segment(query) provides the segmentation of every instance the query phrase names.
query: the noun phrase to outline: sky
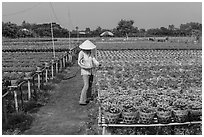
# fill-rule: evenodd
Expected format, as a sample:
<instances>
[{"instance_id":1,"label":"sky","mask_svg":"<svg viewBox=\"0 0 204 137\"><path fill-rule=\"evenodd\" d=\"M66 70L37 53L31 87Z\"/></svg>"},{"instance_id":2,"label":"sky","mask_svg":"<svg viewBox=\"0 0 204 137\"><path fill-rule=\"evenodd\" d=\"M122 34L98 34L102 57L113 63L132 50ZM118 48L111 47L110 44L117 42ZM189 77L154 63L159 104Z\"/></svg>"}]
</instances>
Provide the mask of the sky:
<instances>
[{"instance_id":1,"label":"sky","mask_svg":"<svg viewBox=\"0 0 204 137\"><path fill-rule=\"evenodd\" d=\"M191 22L195 22L202 23L202 2L123 2L117 2L2 2L2 21L5 22L11 21L10 22L20 25L24 21L31 23L44 23L57 22L64 28L73 30L78 26L80 30L84 30L88 27L92 30L96 29L99 26L104 29L112 29L116 27L121 19L130 20L134 20L133 26L146 29L154 28L167 27L172 24L178 27L182 24Z\"/></svg>"}]
</instances>

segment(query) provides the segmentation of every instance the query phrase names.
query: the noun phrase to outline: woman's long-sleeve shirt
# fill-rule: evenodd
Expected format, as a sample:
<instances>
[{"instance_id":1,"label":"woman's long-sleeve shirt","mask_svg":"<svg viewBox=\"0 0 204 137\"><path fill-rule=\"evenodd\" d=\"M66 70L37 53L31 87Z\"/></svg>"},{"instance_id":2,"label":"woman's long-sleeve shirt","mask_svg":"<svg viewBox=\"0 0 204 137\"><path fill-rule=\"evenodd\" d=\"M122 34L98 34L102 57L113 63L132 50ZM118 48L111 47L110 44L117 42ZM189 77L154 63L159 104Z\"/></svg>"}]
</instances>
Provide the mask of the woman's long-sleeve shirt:
<instances>
[{"instance_id":1,"label":"woman's long-sleeve shirt","mask_svg":"<svg viewBox=\"0 0 204 137\"><path fill-rule=\"evenodd\" d=\"M80 51L78 57L78 64L81 68L81 75L91 75L92 73L92 69L94 66L98 66L99 64L99 62L94 58L96 57L91 56L90 54L90 56L84 52L82 51Z\"/></svg>"}]
</instances>

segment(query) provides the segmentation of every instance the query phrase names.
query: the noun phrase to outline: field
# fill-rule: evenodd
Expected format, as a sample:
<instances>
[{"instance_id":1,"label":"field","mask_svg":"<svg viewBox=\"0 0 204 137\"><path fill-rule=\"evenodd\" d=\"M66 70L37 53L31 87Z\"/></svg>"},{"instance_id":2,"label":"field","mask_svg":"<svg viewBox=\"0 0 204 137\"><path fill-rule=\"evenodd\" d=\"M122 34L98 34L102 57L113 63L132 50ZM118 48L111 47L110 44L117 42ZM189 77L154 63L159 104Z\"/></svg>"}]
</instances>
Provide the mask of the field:
<instances>
[{"instance_id":1,"label":"field","mask_svg":"<svg viewBox=\"0 0 204 137\"><path fill-rule=\"evenodd\" d=\"M192 121L201 121L202 105L202 54L201 45L195 45L191 43L179 43L139 41L140 42L112 42L97 42L97 57L103 66L97 71L97 87L99 94L99 99L101 103L101 117L100 121L104 124L110 124L119 126L125 124L125 125L144 124L157 124L180 123ZM112 134L172 134L172 129L169 128L161 133L152 131L148 128L141 130L134 130L130 128L110 128L111 135ZM194 129L184 126L174 129L173 134L193 134Z\"/></svg>"},{"instance_id":2,"label":"field","mask_svg":"<svg viewBox=\"0 0 204 137\"><path fill-rule=\"evenodd\" d=\"M160 42L142 41L130 41L126 42L122 41L123 42L110 41L106 41L108 42L96 42L97 48L97 49L102 50L107 50L105 49L112 50L134 50L138 49L143 50L159 49L163 50L167 49L171 50L180 50L189 49L200 50L202 49L202 45L200 42L199 44L187 43L169 42Z\"/></svg>"},{"instance_id":3,"label":"field","mask_svg":"<svg viewBox=\"0 0 204 137\"><path fill-rule=\"evenodd\" d=\"M37 67L41 67L42 69L45 65L45 61L49 65L51 64L52 60L56 61L60 59L64 56L72 49L77 46L75 45L78 43L74 40L70 41L66 40L59 40L55 39L54 44L54 48L55 52L54 54L53 51L53 44L51 40L49 39L41 39L38 38L34 39L7 39L3 40L2 45L2 72L3 72L2 76L3 80L5 79L14 80L18 80L22 79L25 75L25 73L29 72L34 73L37 69ZM54 55L55 53L55 58L54 59Z\"/></svg>"},{"instance_id":4,"label":"field","mask_svg":"<svg viewBox=\"0 0 204 137\"><path fill-rule=\"evenodd\" d=\"M96 89L98 92L98 99L101 111L97 117L99 117L99 124L131 125L140 124L149 124L147 125L157 124L180 123L196 121L202 121L201 114L202 116L202 44L198 43L188 42L188 39L172 39L166 42L155 42L149 41L143 38L124 40L120 38L113 38L101 41L101 37L93 40L97 47L97 58L102 65L96 72ZM2 76L3 80L25 80L26 73L30 72L35 73L38 65L42 69L47 61L50 66L53 59L56 61L63 57L70 49L75 47L85 39L81 39L77 44L77 39L74 39L69 43L68 39L55 39L55 50L56 58L53 58L53 43L48 39L20 39L18 40L4 40L2 44ZM109 128L112 135L113 134L186 134L202 134L201 129L201 124L193 125L175 126L174 130L168 126L160 127L154 127L154 131L150 128L138 128L136 129L127 127L117 128Z\"/></svg>"},{"instance_id":5,"label":"field","mask_svg":"<svg viewBox=\"0 0 204 137\"><path fill-rule=\"evenodd\" d=\"M35 38L37 39L4 39L2 43L2 100L3 104L2 108L3 118L3 128L4 130L10 127L12 128L16 125L22 124L28 124L26 123L20 123L20 121L27 120L22 117L30 117L30 114L27 113L28 110L33 109L37 106L42 104L46 103L49 96L48 92L53 88L53 83L58 81L56 77L57 77L58 73L60 72L71 63L70 57L74 56L77 43L77 41L73 40L72 41L66 40L54 40L54 47L55 52L53 52L53 44L51 40L43 38L43 39ZM23 126L19 128L28 128L27 126ZM8 124L12 122L14 124ZM29 119L27 122L30 123Z\"/></svg>"},{"instance_id":6,"label":"field","mask_svg":"<svg viewBox=\"0 0 204 137\"><path fill-rule=\"evenodd\" d=\"M6 40L2 42L2 51L5 52L16 52L28 51L37 52L42 52L53 51L53 44L51 40L41 39L24 39L21 39L17 40ZM54 47L55 51L66 51L75 47L77 42L73 40L69 42L69 40L59 40L55 39L54 44L55 45Z\"/></svg>"}]
</instances>

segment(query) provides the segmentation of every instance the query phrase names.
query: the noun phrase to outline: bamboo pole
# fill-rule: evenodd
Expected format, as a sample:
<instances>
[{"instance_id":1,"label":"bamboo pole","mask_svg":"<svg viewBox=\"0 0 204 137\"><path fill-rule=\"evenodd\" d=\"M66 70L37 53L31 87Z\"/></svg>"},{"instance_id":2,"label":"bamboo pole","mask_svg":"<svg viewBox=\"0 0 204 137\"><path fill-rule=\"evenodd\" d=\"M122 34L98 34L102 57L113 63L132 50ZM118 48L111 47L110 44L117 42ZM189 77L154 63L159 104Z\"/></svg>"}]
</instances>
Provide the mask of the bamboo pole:
<instances>
[{"instance_id":1,"label":"bamboo pole","mask_svg":"<svg viewBox=\"0 0 204 137\"><path fill-rule=\"evenodd\" d=\"M38 73L38 89L40 89L40 80L41 82L40 77L40 73Z\"/></svg>"},{"instance_id":2,"label":"bamboo pole","mask_svg":"<svg viewBox=\"0 0 204 137\"><path fill-rule=\"evenodd\" d=\"M19 85L20 96L21 102L21 109L22 111L24 107L23 94L22 89L22 85Z\"/></svg>"},{"instance_id":3,"label":"bamboo pole","mask_svg":"<svg viewBox=\"0 0 204 137\"><path fill-rule=\"evenodd\" d=\"M70 50L68 55L69 59L69 62L72 63L72 51Z\"/></svg>"},{"instance_id":4,"label":"bamboo pole","mask_svg":"<svg viewBox=\"0 0 204 137\"><path fill-rule=\"evenodd\" d=\"M31 81L32 77L31 79L31 73L30 72L26 72L25 75L24 81L25 79L27 81L28 91L28 100L30 100L31 96Z\"/></svg>"},{"instance_id":5,"label":"bamboo pole","mask_svg":"<svg viewBox=\"0 0 204 137\"><path fill-rule=\"evenodd\" d=\"M103 131L102 129L102 135L106 135L106 127L104 126L102 127Z\"/></svg>"},{"instance_id":6,"label":"bamboo pole","mask_svg":"<svg viewBox=\"0 0 204 137\"><path fill-rule=\"evenodd\" d=\"M31 98L31 88L30 79L28 79L28 100L32 99Z\"/></svg>"},{"instance_id":7,"label":"bamboo pole","mask_svg":"<svg viewBox=\"0 0 204 137\"><path fill-rule=\"evenodd\" d=\"M44 70L42 70L41 73L42 78L40 79L42 79L40 85L42 89L44 85Z\"/></svg>"},{"instance_id":8,"label":"bamboo pole","mask_svg":"<svg viewBox=\"0 0 204 137\"><path fill-rule=\"evenodd\" d=\"M67 59L68 53L66 51L65 60L66 64L67 63Z\"/></svg>"},{"instance_id":9,"label":"bamboo pole","mask_svg":"<svg viewBox=\"0 0 204 137\"><path fill-rule=\"evenodd\" d=\"M48 64L49 63L45 62L45 81L47 84L48 80Z\"/></svg>"},{"instance_id":10,"label":"bamboo pole","mask_svg":"<svg viewBox=\"0 0 204 137\"><path fill-rule=\"evenodd\" d=\"M53 32L52 21L51 24L51 31L52 39L53 49L53 53L55 59L55 51L54 38Z\"/></svg>"},{"instance_id":11,"label":"bamboo pole","mask_svg":"<svg viewBox=\"0 0 204 137\"><path fill-rule=\"evenodd\" d=\"M64 56L63 59L63 66L65 69L66 65L66 59L65 61L66 56Z\"/></svg>"},{"instance_id":12,"label":"bamboo pole","mask_svg":"<svg viewBox=\"0 0 204 137\"><path fill-rule=\"evenodd\" d=\"M66 62L70 61L68 60L69 52L67 52L66 58Z\"/></svg>"},{"instance_id":13,"label":"bamboo pole","mask_svg":"<svg viewBox=\"0 0 204 137\"><path fill-rule=\"evenodd\" d=\"M16 88L17 90L18 85L17 84L17 80L11 80L11 86L9 86L13 91L14 95L14 99L16 112L18 112L18 106L17 93Z\"/></svg>"},{"instance_id":14,"label":"bamboo pole","mask_svg":"<svg viewBox=\"0 0 204 137\"><path fill-rule=\"evenodd\" d=\"M38 89L40 89L41 85L40 73L42 72L40 68L41 67L37 67L37 71L35 72L37 72L38 80Z\"/></svg>"},{"instance_id":15,"label":"bamboo pole","mask_svg":"<svg viewBox=\"0 0 204 137\"><path fill-rule=\"evenodd\" d=\"M60 73L62 71L63 67L63 59L58 60L60 61L59 67Z\"/></svg>"},{"instance_id":16,"label":"bamboo pole","mask_svg":"<svg viewBox=\"0 0 204 137\"><path fill-rule=\"evenodd\" d=\"M51 79L55 78L54 77L54 60L52 60L51 71L52 76Z\"/></svg>"},{"instance_id":17,"label":"bamboo pole","mask_svg":"<svg viewBox=\"0 0 204 137\"><path fill-rule=\"evenodd\" d=\"M35 74L33 77L33 88L34 92L35 100L37 100L37 95L35 83Z\"/></svg>"},{"instance_id":18,"label":"bamboo pole","mask_svg":"<svg viewBox=\"0 0 204 137\"><path fill-rule=\"evenodd\" d=\"M58 73L58 61L56 61L56 73Z\"/></svg>"},{"instance_id":19,"label":"bamboo pole","mask_svg":"<svg viewBox=\"0 0 204 137\"><path fill-rule=\"evenodd\" d=\"M17 96L17 92L14 88L14 92L13 90L14 93L14 97L15 105L16 112L18 112L18 103Z\"/></svg>"}]
</instances>

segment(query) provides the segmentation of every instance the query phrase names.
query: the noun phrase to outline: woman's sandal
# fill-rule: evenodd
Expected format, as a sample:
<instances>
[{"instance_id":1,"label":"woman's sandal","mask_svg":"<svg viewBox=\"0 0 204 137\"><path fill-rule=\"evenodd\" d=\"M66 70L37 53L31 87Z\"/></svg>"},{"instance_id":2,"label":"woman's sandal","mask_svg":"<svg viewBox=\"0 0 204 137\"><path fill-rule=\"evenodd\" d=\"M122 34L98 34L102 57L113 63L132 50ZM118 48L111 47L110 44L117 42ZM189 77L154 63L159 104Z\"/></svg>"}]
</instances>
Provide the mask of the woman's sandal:
<instances>
[{"instance_id":1,"label":"woman's sandal","mask_svg":"<svg viewBox=\"0 0 204 137\"><path fill-rule=\"evenodd\" d=\"M79 101L79 105L84 105L82 106L87 105L87 102L83 103L80 103Z\"/></svg>"}]
</instances>

